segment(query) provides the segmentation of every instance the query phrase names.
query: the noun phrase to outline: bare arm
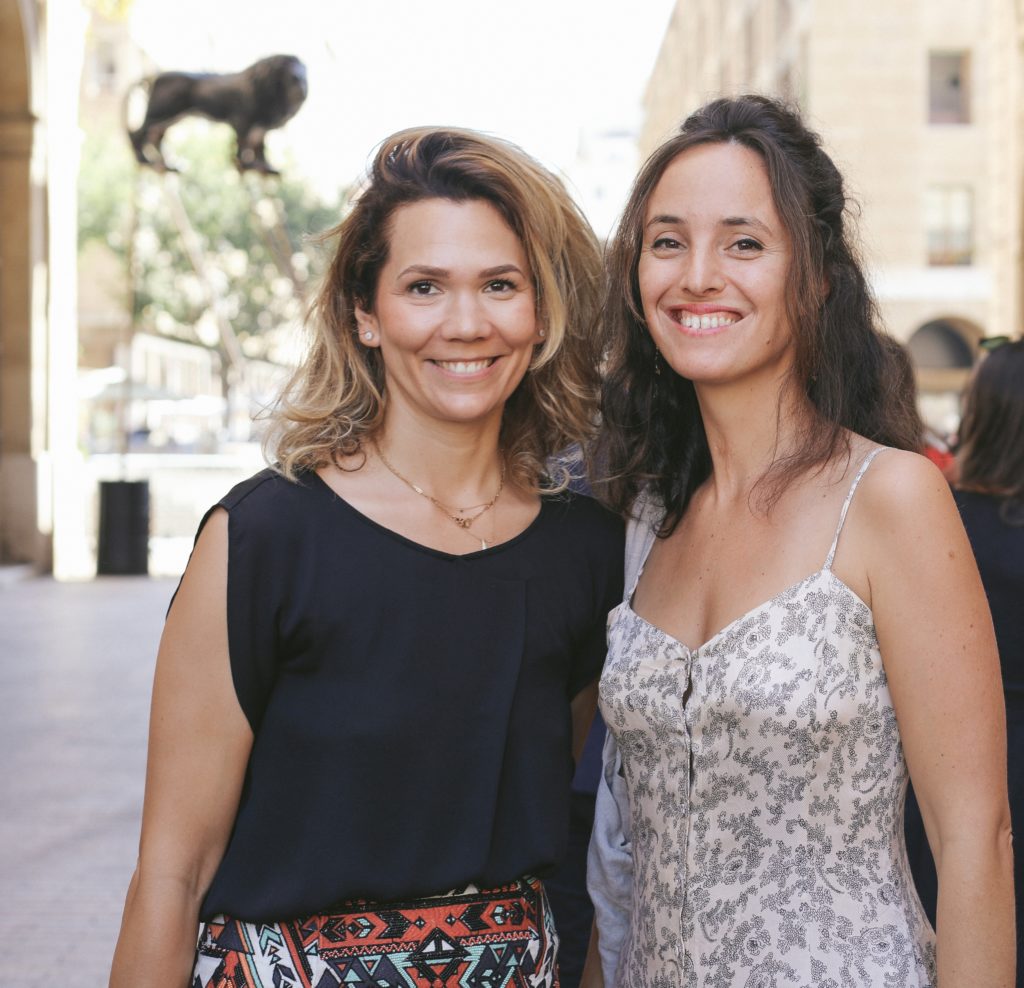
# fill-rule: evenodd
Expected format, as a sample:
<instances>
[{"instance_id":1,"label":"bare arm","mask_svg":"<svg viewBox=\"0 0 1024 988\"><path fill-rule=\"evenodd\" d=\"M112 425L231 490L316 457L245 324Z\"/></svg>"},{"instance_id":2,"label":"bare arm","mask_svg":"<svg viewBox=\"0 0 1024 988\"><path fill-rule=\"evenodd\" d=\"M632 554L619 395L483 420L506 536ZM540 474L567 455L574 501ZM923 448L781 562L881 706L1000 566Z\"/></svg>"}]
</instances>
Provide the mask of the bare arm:
<instances>
[{"instance_id":1,"label":"bare arm","mask_svg":"<svg viewBox=\"0 0 1024 988\"><path fill-rule=\"evenodd\" d=\"M866 548L865 559L876 629L906 756L938 872L937 941L938 983L943 988L969 984L978 988L1007 988L1014 984L1015 945L1011 839L1006 777L1005 713L997 651L989 611L971 549L946 482L929 462L912 454L889 452L880 457L866 476L858 528Z\"/></svg>"},{"instance_id":2,"label":"bare arm","mask_svg":"<svg viewBox=\"0 0 1024 988\"><path fill-rule=\"evenodd\" d=\"M253 735L238 702L229 667L226 605L228 544L226 512L216 511L203 529L165 626L158 654L152 701L146 785L138 863L129 888L110 979L110 988L184 988L189 982L195 948L200 904L223 854L235 815Z\"/></svg>"}]
</instances>

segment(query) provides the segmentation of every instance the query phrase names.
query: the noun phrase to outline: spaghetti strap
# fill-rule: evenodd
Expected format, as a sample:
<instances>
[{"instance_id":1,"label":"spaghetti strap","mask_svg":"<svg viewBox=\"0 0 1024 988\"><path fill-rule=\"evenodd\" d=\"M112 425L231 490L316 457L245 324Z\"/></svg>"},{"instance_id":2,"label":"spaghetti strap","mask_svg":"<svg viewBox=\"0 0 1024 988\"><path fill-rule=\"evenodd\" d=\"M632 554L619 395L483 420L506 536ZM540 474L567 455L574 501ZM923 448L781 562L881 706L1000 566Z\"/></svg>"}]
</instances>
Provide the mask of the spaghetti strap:
<instances>
[{"instance_id":1,"label":"spaghetti strap","mask_svg":"<svg viewBox=\"0 0 1024 988\"><path fill-rule=\"evenodd\" d=\"M852 483L841 510L840 517L831 546L826 560L823 569L827 571L831 570L840 537L850 505L857 487L866 471L877 454L887 447L878 447L867 454L862 462Z\"/></svg>"}]
</instances>

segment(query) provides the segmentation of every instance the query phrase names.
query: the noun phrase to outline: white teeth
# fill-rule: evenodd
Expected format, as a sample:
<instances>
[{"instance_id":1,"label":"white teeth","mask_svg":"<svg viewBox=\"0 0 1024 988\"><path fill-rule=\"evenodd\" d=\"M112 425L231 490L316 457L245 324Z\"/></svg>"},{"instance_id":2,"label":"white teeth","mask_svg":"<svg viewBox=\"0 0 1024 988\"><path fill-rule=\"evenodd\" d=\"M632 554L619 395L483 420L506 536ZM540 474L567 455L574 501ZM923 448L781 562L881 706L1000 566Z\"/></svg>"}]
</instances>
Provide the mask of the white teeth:
<instances>
[{"instance_id":1,"label":"white teeth","mask_svg":"<svg viewBox=\"0 0 1024 988\"><path fill-rule=\"evenodd\" d=\"M733 314L719 313L707 315L690 314L685 312L680 314L679 322L686 328L701 330L713 329L733 324L739 318Z\"/></svg>"},{"instance_id":2,"label":"white teeth","mask_svg":"<svg viewBox=\"0 0 1024 988\"><path fill-rule=\"evenodd\" d=\"M435 361L436 364L447 371L456 374L463 374L467 375L477 373L487 368L493 362L492 359L485 359L474 361Z\"/></svg>"}]
</instances>

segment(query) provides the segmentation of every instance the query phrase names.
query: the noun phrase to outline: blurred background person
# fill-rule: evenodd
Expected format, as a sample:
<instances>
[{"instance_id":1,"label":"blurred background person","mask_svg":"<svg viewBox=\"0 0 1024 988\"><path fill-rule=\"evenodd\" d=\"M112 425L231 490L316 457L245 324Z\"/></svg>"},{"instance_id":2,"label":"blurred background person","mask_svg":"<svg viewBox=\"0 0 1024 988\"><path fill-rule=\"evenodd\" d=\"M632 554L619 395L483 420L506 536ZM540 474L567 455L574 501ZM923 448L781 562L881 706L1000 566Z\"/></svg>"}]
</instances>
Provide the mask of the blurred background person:
<instances>
[{"instance_id":1,"label":"blurred background person","mask_svg":"<svg viewBox=\"0 0 1024 988\"><path fill-rule=\"evenodd\" d=\"M993 618L1006 700L1009 798L1014 833L1024 833L1024 340L1001 342L982 358L967 389L961 425L954 496L976 559ZM935 867L916 804L908 802L907 825L908 848L914 877L927 912L934 922L937 890ZM1018 960L1017 986L1024 985L1020 948L1024 937L1024 850L1018 845L1014 863Z\"/></svg>"}]
</instances>

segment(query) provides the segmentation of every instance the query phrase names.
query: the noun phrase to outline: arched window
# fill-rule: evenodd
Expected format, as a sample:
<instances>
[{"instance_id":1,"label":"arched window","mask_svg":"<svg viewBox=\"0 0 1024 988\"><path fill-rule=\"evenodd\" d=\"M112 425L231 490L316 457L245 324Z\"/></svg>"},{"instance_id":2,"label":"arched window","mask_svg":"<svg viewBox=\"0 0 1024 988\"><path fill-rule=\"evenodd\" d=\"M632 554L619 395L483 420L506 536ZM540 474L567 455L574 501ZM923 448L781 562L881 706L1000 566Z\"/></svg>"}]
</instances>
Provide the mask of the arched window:
<instances>
[{"instance_id":1,"label":"arched window","mask_svg":"<svg viewBox=\"0 0 1024 988\"><path fill-rule=\"evenodd\" d=\"M953 369L957 368L970 369L973 363L973 353L971 344L952 322L944 320L935 320L922 325L910 339L908 345L914 365L919 369Z\"/></svg>"},{"instance_id":2,"label":"arched window","mask_svg":"<svg viewBox=\"0 0 1024 988\"><path fill-rule=\"evenodd\" d=\"M925 421L938 435L949 436L955 433L959 423L961 395L974 362L977 341L983 335L979 327L961 320L937 319L923 324L910 338L907 345L915 371L919 394L919 407Z\"/></svg>"}]
</instances>

